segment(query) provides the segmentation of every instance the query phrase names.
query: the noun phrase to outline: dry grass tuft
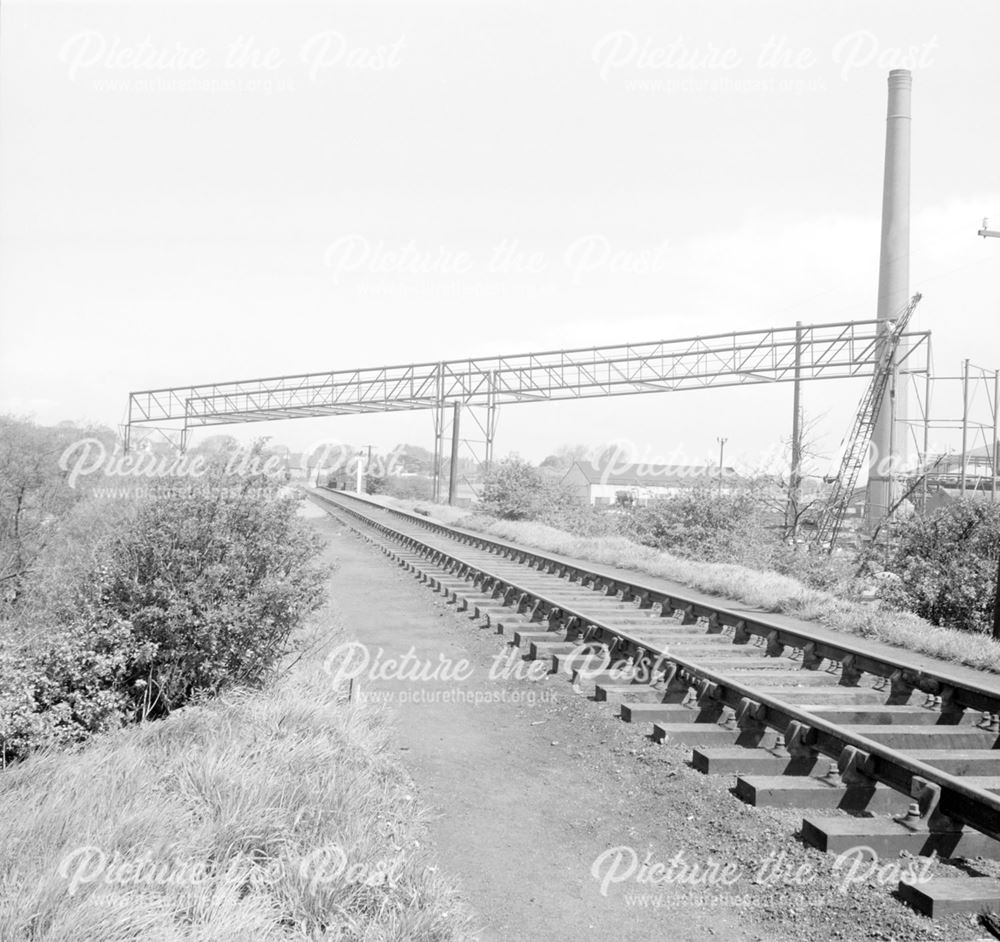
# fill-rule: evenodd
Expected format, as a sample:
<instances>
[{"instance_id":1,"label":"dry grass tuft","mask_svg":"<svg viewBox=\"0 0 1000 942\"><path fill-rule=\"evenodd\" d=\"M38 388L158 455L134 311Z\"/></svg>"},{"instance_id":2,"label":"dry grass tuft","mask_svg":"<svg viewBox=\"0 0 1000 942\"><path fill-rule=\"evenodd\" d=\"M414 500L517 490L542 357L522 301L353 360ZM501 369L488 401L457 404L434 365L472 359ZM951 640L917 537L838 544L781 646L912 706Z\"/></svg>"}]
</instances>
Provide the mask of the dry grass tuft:
<instances>
[{"instance_id":1,"label":"dry grass tuft","mask_svg":"<svg viewBox=\"0 0 1000 942\"><path fill-rule=\"evenodd\" d=\"M162 721L95 738L79 751L36 755L0 775L0 940L125 942L133 939L256 942L329 939L386 940L456 940L470 937L469 916L420 846L423 821L400 770L388 757L379 716L338 700L326 674L315 663L261 691L233 693L206 704L184 708ZM338 876L339 846L349 865ZM101 866L99 854L124 866ZM168 885L151 875L172 875ZM86 861L80 848L94 847ZM88 881L73 875L97 873Z\"/></svg>"}]
</instances>

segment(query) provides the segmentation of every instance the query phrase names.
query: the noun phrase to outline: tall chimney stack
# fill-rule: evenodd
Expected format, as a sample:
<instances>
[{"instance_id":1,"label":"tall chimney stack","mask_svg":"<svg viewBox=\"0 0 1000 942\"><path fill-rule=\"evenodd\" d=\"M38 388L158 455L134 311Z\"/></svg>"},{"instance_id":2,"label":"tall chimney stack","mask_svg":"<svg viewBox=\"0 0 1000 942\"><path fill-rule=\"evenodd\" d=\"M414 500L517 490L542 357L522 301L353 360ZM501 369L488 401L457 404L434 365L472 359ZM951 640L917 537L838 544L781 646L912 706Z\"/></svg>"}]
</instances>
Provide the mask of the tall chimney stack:
<instances>
[{"instance_id":1,"label":"tall chimney stack","mask_svg":"<svg viewBox=\"0 0 1000 942\"><path fill-rule=\"evenodd\" d=\"M910 150L912 77L909 70L891 70L888 77L888 97L877 314L879 321L893 320L905 307L909 299ZM895 401L895 424L889 394L885 397L876 422L872 440L876 465L870 470L868 488L869 527L874 528L886 516L894 499L888 459L891 454L897 456L894 463L905 458L909 433L906 389L904 383L897 383ZM897 363L906 354L904 344L900 343L896 356Z\"/></svg>"}]
</instances>

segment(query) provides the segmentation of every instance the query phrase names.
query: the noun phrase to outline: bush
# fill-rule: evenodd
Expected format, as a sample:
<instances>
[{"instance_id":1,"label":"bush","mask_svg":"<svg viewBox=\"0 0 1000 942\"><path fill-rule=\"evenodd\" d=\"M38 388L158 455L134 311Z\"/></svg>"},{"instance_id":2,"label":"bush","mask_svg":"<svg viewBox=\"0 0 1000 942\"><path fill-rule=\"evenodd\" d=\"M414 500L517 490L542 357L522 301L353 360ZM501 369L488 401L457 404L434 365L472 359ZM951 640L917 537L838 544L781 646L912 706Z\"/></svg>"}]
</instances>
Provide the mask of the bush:
<instances>
[{"instance_id":1,"label":"bush","mask_svg":"<svg viewBox=\"0 0 1000 942\"><path fill-rule=\"evenodd\" d=\"M744 557L749 546L759 558L762 539L758 505L749 491L721 495L709 488L694 487L672 497L634 508L624 520L622 530L624 535L644 545L705 559L735 561Z\"/></svg>"},{"instance_id":2,"label":"bush","mask_svg":"<svg viewBox=\"0 0 1000 942\"><path fill-rule=\"evenodd\" d=\"M879 595L885 602L910 610L936 625L979 631L991 630L1000 548L1000 506L971 498L956 501L928 515L914 515L899 525L890 547L877 548L869 567L888 571L896 577L880 580Z\"/></svg>"},{"instance_id":3,"label":"bush","mask_svg":"<svg viewBox=\"0 0 1000 942\"><path fill-rule=\"evenodd\" d=\"M616 513L600 510L574 496L569 496L564 492L551 487L540 502L541 506L536 518L540 522L548 526L565 530L584 537L614 536L619 532L619 517Z\"/></svg>"},{"instance_id":4,"label":"bush","mask_svg":"<svg viewBox=\"0 0 1000 942\"><path fill-rule=\"evenodd\" d=\"M0 655L7 668L0 671L0 751L7 762L34 747L77 740L128 721L164 715L194 698L237 684L258 685L289 648L292 631L322 603L324 571L313 562L322 540L296 516L297 500L257 477L235 483L216 474L202 483L169 486L152 498L109 508L89 536L69 525L64 534L74 540L53 557L23 613L0 635ZM80 509L94 516L94 506Z\"/></svg>"},{"instance_id":5,"label":"bush","mask_svg":"<svg viewBox=\"0 0 1000 942\"><path fill-rule=\"evenodd\" d=\"M0 768L36 748L64 746L84 739L93 734L118 728L130 710L126 679L129 665L136 661L136 645L129 625L119 620L98 624L81 619L52 634L45 643L31 650L0 649Z\"/></svg>"},{"instance_id":6,"label":"bush","mask_svg":"<svg viewBox=\"0 0 1000 942\"><path fill-rule=\"evenodd\" d=\"M480 501L482 511L502 519L518 520L535 518L539 510L539 500L544 483L543 477L535 467L517 456L511 456L502 460L485 475Z\"/></svg>"},{"instance_id":7,"label":"bush","mask_svg":"<svg viewBox=\"0 0 1000 942\"><path fill-rule=\"evenodd\" d=\"M501 461L485 477L478 510L501 519L518 520L535 520L550 526L563 528L582 535L599 536L616 532L617 526L613 515L600 512L578 497L573 491L518 457L512 456Z\"/></svg>"},{"instance_id":8,"label":"bush","mask_svg":"<svg viewBox=\"0 0 1000 942\"><path fill-rule=\"evenodd\" d=\"M383 483L382 488L378 493L404 500L430 500L433 493L433 482L431 478L419 475L390 475L381 479Z\"/></svg>"},{"instance_id":9,"label":"bush","mask_svg":"<svg viewBox=\"0 0 1000 942\"><path fill-rule=\"evenodd\" d=\"M308 563L322 549L320 537L296 518L297 500L247 480L238 487L210 488L158 498L139 507L132 527L112 540L106 551L107 570L99 604L103 609L130 622L137 643L156 647L148 665L138 663L132 681L142 689L141 706L144 714L166 712L189 699L195 691L215 692L233 682L258 684L275 660L286 652L289 637L302 618L321 604L323 572Z\"/></svg>"},{"instance_id":10,"label":"bush","mask_svg":"<svg viewBox=\"0 0 1000 942\"><path fill-rule=\"evenodd\" d=\"M480 508L484 513L506 520L534 521L582 537L623 537L649 547L708 562L734 563L791 576L811 587L850 596L856 594L850 561L804 551L802 547L788 546L780 535L771 501L753 483L738 490L719 494L715 487L692 487L670 497L625 509L598 510L566 488L516 456L502 461L487 477Z\"/></svg>"},{"instance_id":11,"label":"bush","mask_svg":"<svg viewBox=\"0 0 1000 942\"><path fill-rule=\"evenodd\" d=\"M831 593L846 598L855 598L860 593L855 574L856 559L848 555L830 555L801 544L787 545L783 543L775 546L768 561L769 566L779 573L796 579L809 587Z\"/></svg>"}]
</instances>

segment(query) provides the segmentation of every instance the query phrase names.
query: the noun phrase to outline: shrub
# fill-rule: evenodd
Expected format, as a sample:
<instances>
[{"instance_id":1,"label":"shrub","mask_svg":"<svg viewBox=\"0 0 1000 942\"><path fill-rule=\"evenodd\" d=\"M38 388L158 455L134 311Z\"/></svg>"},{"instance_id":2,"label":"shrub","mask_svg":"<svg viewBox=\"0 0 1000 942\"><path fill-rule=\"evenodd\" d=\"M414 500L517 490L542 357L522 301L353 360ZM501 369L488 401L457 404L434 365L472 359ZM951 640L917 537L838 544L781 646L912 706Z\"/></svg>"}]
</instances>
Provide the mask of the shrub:
<instances>
[{"instance_id":1,"label":"shrub","mask_svg":"<svg viewBox=\"0 0 1000 942\"><path fill-rule=\"evenodd\" d=\"M385 491L387 482L384 476L374 474L370 474L365 477L364 485L366 494L373 495L381 494Z\"/></svg>"},{"instance_id":2,"label":"shrub","mask_svg":"<svg viewBox=\"0 0 1000 942\"><path fill-rule=\"evenodd\" d=\"M539 498L544 482L541 473L531 464L516 456L511 456L502 460L485 475L480 500L481 510L501 519L534 519L538 511Z\"/></svg>"},{"instance_id":3,"label":"shrub","mask_svg":"<svg viewBox=\"0 0 1000 942\"><path fill-rule=\"evenodd\" d=\"M130 680L141 688L141 710L161 714L188 700L195 691L215 692L231 682L258 684L275 660L286 652L289 636L302 619L322 602L323 571L308 564L321 548L320 536L296 518L297 498L280 495L258 482L248 480L237 486L207 487L191 492L180 490L140 505L131 528L114 536L105 550L107 572L99 607L130 622L137 643L156 647L147 665L138 662Z\"/></svg>"},{"instance_id":4,"label":"shrub","mask_svg":"<svg viewBox=\"0 0 1000 942\"><path fill-rule=\"evenodd\" d=\"M430 500L433 493L433 482L431 478L419 475L389 475L382 479L383 487L378 493L404 500Z\"/></svg>"},{"instance_id":5,"label":"shrub","mask_svg":"<svg viewBox=\"0 0 1000 942\"><path fill-rule=\"evenodd\" d=\"M44 644L30 650L0 649L0 768L39 747L58 747L81 741L91 735L120 727L129 709L129 699L125 679L129 666L137 660L136 645L128 623L117 620L99 624L80 619L51 635Z\"/></svg>"},{"instance_id":6,"label":"shrub","mask_svg":"<svg viewBox=\"0 0 1000 942\"><path fill-rule=\"evenodd\" d=\"M868 566L890 571L896 578L880 580L879 596L889 603L912 611L936 625L982 631L990 630L995 597L1000 537L1000 506L971 498L956 501L927 515L914 515L899 525L890 546L878 548Z\"/></svg>"},{"instance_id":7,"label":"shrub","mask_svg":"<svg viewBox=\"0 0 1000 942\"><path fill-rule=\"evenodd\" d=\"M235 483L216 474L197 485L170 485L150 499L101 508L107 512L88 535L69 525L63 534L72 541L53 557L23 613L0 635L0 652L10 669L0 671L0 747L7 761L37 746L72 741L130 720L163 715L194 698L237 684L258 685L289 648L291 632L322 603L324 570L314 564L322 539L296 516L297 500L258 477ZM94 515L94 506L85 506L80 513Z\"/></svg>"},{"instance_id":8,"label":"shrub","mask_svg":"<svg viewBox=\"0 0 1000 942\"><path fill-rule=\"evenodd\" d=\"M768 560L769 566L777 572L794 578L811 588L833 593L841 597L854 598L859 594L860 588L855 577L856 560L850 555L830 555L825 552L817 552L802 544L787 545L783 543L775 546Z\"/></svg>"},{"instance_id":9,"label":"shrub","mask_svg":"<svg viewBox=\"0 0 1000 942\"><path fill-rule=\"evenodd\" d=\"M485 477L478 510L501 519L520 520L534 520L584 535L597 536L616 532L617 526L613 515L600 512L574 494L572 490L550 477L519 457L511 456L498 463Z\"/></svg>"},{"instance_id":10,"label":"shrub","mask_svg":"<svg viewBox=\"0 0 1000 942\"><path fill-rule=\"evenodd\" d=\"M709 488L693 487L669 498L634 508L624 520L622 530L627 537L645 545L674 552L711 559L742 559L747 543L761 543L759 509L750 492L725 493L721 495ZM759 547L754 545L755 555L759 555Z\"/></svg>"},{"instance_id":11,"label":"shrub","mask_svg":"<svg viewBox=\"0 0 1000 942\"><path fill-rule=\"evenodd\" d=\"M595 537L613 535L619 531L619 514L612 512L600 510L580 499L566 487L552 480L543 480L542 486L537 493L532 511L533 518L546 525L567 530L580 536Z\"/></svg>"}]
</instances>

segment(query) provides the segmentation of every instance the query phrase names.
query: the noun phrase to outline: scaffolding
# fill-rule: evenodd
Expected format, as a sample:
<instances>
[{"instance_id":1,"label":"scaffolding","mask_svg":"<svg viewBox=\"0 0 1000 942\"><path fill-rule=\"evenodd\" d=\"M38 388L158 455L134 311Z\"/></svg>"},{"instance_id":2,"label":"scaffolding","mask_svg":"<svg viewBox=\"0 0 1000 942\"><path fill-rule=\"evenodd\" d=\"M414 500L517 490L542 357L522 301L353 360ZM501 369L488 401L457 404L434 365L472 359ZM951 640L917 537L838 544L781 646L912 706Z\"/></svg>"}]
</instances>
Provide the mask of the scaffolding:
<instances>
[{"instance_id":1,"label":"scaffolding","mask_svg":"<svg viewBox=\"0 0 1000 942\"><path fill-rule=\"evenodd\" d=\"M911 376L913 400L917 402L918 414L907 422L917 458L915 468L903 469L896 475L902 485L919 484L919 507L926 509L929 496L935 490L962 497L976 494L989 495L990 500L997 500L997 482L1000 470L1000 370L977 365L966 358L957 374L934 374L932 348L929 340L926 346L927 365L922 377Z\"/></svg>"}]
</instances>

